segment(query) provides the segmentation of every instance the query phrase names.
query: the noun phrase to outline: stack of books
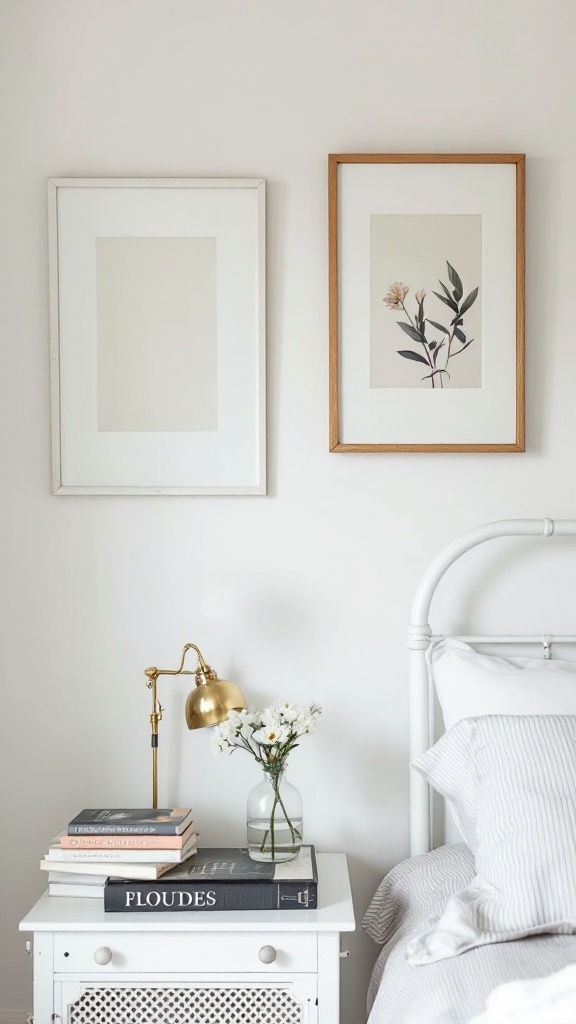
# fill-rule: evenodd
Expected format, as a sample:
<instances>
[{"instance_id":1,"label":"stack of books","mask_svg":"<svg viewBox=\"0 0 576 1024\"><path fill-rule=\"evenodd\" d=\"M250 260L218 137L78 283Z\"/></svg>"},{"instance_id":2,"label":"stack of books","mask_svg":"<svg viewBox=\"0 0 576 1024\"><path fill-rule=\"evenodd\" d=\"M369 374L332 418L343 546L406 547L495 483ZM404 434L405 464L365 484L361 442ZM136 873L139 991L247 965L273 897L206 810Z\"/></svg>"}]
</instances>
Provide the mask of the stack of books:
<instances>
[{"instance_id":1,"label":"stack of books","mask_svg":"<svg viewBox=\"0 0 576 1024\"><path fill-rule=\"evenodd\" d=\"M195 830L190 808L124 809L85 809L74 818L65 830L53 839L45 856L40 863L41 870L48 872L48 891L50 896L103 897L107 879L155 881L177 865L181 866L195 854L198 836Z\"/></svg>"}]
</instances>

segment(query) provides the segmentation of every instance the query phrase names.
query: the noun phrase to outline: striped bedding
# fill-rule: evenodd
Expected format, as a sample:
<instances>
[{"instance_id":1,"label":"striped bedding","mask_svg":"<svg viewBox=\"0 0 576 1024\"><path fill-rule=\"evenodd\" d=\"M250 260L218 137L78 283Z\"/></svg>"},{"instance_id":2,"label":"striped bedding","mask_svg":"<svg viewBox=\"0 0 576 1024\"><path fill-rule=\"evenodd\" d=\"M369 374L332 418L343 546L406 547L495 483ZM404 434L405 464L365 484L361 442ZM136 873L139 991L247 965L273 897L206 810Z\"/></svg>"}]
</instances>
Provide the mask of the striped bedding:
<instances>
[{"instance_id":1,"label":"striped bedding","mask_svg":"<svg viewBox=\"0 0 576 1024\"><path fill-rule=\"evenodd\" d=\"M458 955L481 945L506 942L540 934L574 934L576 930L576 715L498 715L464 719L441 737L435 745L413 763L440 793L445 795L452 808L466 805L457 821L469 821L469 828L463 832L475 856L475 878L449 897L440 918L431 918L407 949L408 960L417 966Z\"/></svg>"},{"instance_id":2,"label":"striped bedding","mask_svg":"<svg viewBox=\"0 0 576 1024\"><path fill-rule=\"evenodd\" d=\"M406 947L428 916L441 914L449 896L470 884L474 875L474 860L464 843L439 848L431 853L408 859L393 868L381 884L364 917L363 928L382 948L372 974L368 997L369 1024L464 1024L484 1010L487 996L496 986L508 980L541 977L555 972L576 961L576 935L542 935L479 947L460 955L421 966L408 964L405 953Z\"/></svg>"}]
</instances>

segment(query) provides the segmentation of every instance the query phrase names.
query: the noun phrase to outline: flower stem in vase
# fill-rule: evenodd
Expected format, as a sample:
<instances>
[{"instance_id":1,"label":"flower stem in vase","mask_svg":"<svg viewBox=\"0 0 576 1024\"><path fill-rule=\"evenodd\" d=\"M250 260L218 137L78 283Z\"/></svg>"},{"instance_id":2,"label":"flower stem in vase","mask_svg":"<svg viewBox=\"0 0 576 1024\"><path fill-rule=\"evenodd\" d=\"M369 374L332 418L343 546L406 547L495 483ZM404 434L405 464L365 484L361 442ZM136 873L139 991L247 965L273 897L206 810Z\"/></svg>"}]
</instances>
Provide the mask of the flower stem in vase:
<instances>
[{"instance_id":1,"label":"flower stem in vase","mask_svg":"<svg viewBox=\"0 0 576 1024\"><path fill-rule=\"evenodd\" d=\"M264 772L263 780L251 790L248 796L247 817L248 846L250 855L254 860L279 862L292 859L298 854L302 841L302 805L299 791L287 781L284 774L274 775Z\"/></svg>"}]
</instances>

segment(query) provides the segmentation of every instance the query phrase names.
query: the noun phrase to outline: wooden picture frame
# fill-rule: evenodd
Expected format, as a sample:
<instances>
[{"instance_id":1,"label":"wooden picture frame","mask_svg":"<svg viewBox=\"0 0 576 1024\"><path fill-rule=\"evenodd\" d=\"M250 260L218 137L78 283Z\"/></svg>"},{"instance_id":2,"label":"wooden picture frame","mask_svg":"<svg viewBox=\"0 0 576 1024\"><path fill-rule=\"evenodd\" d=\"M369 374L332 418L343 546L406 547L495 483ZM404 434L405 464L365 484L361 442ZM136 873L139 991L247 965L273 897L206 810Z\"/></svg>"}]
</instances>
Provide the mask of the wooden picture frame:
<instances>
[{"instance_id":1,"label":"wooden picture frame","mask_svg":"<svg viewBox=\"0 0 576 1024\"><path fill-rule=\"evenodd\" d=\"M525 155L521 154L352 154L329 155L329 449L334 452L524 452Z\"/></svg>"},{"instance_id":2,"label":"wooden picture frame","mask_svg":"<svg viewBox=\"0 0 576 1024\"><path fill-rule=\"evenodd\" d=\"M52 409L52 491L59 495L104 494L141 495L262 495L266 493L265 266L265 180L258 178L57 178L48 180Z\"/></svg>"}]
</instances>

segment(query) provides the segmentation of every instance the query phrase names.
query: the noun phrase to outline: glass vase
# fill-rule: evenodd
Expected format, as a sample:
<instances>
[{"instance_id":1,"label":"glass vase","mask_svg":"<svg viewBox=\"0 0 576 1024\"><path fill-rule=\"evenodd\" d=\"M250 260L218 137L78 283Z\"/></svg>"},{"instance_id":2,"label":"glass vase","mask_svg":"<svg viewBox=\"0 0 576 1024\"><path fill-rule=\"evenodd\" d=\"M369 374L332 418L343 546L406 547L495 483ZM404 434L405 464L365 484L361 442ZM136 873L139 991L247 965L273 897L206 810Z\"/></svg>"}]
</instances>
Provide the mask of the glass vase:
<instances>
[{"instance_id":1,"label":"glass vase","mask_svg":"<svg viewBox=\"0 0 576 1024\"><path fill-rule=\"evenodd\" d=\"M249 854L253 860L261 862L281 862L290 860L296 857L302 844L302 800L298 789L287 781L284 773L273 774L264 772L262 781L249 791L247 803L247 838Z\"/></svg>"}]
</instances>

